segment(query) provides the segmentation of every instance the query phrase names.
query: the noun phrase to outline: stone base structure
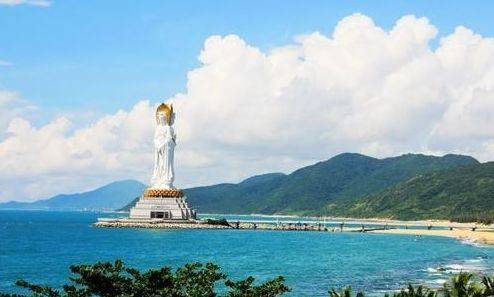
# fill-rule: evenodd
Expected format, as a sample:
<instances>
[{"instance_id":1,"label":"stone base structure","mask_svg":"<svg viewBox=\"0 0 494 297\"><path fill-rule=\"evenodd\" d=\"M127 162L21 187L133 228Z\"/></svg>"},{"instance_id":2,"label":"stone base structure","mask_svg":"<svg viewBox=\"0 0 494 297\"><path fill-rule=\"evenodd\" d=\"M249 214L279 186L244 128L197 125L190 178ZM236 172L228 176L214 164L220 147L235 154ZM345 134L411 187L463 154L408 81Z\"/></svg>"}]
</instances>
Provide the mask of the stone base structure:
<instances>
[{"instance_id":1,"label":"stone base structure","mask_svg":"<svg viewBox=\"0 0 494 297\"><path fill-rule=\"evenodd\" d=\"M180 190L174 190L169 193L170 197L147 197L148 194L155 194L163 191L154 191L147 189L135 205L130 211L130 219L153 219L176 220L190 220L196 218L196 212L187 205L186 199Z\"/></svg>"},{"instance_id":2,"label":"stone base structure","mask_svg":"<svg viewBox=\"0 0 494 297\"><path fill-rule=\"evenodd\" d=\"M135 222L141 220L146 220L150 222L161 221L159 222L170 221L184 223L189 223L195 220L196 216L196 212L187 205L186 198L182 190L174 188L173 183L175 178L174 169L174 151L176 144L176 136L173 126L175 115L172 104L161 103L156 110L156 127L154 137L154 165L153 174L150 183L150 187L146 189L134 207L130 211L130 215L129 219Z\"/></svg>"}]
</instances>

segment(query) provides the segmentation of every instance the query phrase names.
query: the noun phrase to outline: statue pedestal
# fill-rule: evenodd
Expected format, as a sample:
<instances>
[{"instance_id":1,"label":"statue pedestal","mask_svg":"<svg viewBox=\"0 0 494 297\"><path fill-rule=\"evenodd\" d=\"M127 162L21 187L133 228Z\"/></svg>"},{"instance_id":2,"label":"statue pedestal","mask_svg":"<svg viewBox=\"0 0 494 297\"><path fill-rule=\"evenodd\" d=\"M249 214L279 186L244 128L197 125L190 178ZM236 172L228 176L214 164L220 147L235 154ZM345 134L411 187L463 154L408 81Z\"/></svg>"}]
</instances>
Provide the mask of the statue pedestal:
<instances>
[{"instance_id":1,"label":"statue pedestal","mask_svg":"<svg viewBox=\"0 0 494 297\"><path fill-rule=\"evenodd\" d=\"M140 198L136 204L130 211L130 219L155 219L178 220L188 220L196 218L196 212L187 206L186 198L180 190L170 189L146 189L144 193Z\"/></svg>"},{"instance_id":2,"label":"statue pedestal","mask_svg":"<svg viewBox=\"0 0 494 297\"><path fill-rule=\"evenodd\" d=\"M152 180L151 178L151 188L146 189L134 207L130 211L130 219L148 219L179 220L183 221L195 219L196 215L195 210L189 208L186 202L186 198L181 190L173 188L174 174L174 152L176 135L173 128L174 113L172 104L161 103L156 110L156 128L154 136L154 145L155 161Z\"/></svg>"}]
</instances>

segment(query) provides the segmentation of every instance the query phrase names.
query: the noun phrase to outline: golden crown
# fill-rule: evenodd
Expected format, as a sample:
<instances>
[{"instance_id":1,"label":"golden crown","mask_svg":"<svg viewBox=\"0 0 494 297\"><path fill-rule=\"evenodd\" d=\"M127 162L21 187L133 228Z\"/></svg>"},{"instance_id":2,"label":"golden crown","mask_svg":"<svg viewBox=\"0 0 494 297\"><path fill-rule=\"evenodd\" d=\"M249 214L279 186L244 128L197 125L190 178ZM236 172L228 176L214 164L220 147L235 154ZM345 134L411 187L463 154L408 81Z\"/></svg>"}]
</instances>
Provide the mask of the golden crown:
<instances>
[{"instance_id":1,"label":"golden crown","mask_svg":"<svg viewBox=\"0 0 494 297\"><path fill-rule=\"evenodd\" d=\"M158 123L158 114L161 112L165 113L167 122L170 126L171 122L171 120L173 113L173 105L171 104L168 105L164 103L161 103L158 107L156 111L156 120Z\"/></svg>"}]
</instances>

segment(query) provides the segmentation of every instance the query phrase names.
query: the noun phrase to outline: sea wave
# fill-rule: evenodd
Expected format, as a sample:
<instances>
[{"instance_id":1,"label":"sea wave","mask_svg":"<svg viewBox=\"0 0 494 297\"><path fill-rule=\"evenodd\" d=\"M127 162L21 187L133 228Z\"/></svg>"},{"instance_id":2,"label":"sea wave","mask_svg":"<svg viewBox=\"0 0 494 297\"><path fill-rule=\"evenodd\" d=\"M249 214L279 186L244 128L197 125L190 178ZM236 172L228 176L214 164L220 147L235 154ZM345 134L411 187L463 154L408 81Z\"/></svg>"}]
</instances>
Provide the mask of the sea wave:
<instances>
[{"instance_id":1,"label":"sea wave","mask_svg":"<svg viewBox=\"0 0 494 297\"><path fill-rule=\"evenodd\" d=\"M489 271L489 267L487 265L485 257L479 257L472 259L468 259L458 262L448 264L435 267L428 267L426 270L431 277L435 276L455 274L462 272L467 272L480 273L484 272Z\"/></svg>"},{"instance_id":2,"label":"sea wave","mask_svg":"<svg viewBox=\"0 0 494 297\"><path fill-rule=\"evenodd\" d=\"M483 244L475 241L474 239L466 238L460 238L459 241L463 244L478 247L490 247L490 245Z\"/></svg>"},{"instance_id":3,"label":"sea wave","mask_svg":"<svg viewBox=\"0 0 494 297\"><path fill-rule=\"evenodd\" d=\"M449 280L445 278L442 278L438 279L430 280L429 282L435 285L439 285L441 286Z\"/></svg>"},{"instance_id":4,"label":"sea wave","mask_svg":"<svg viewBox=\"0 0 494 297\"><path fill-rule=\"evenodd\" d=\"M432 288L437 288L441 287L448 281L450 276L462 272L482 273L488 270L487 264L484 258L479 257L472 259L468 259L435 267L429 267L425 269L428 276L418 282Z\"/></svg>"}]
</instances>

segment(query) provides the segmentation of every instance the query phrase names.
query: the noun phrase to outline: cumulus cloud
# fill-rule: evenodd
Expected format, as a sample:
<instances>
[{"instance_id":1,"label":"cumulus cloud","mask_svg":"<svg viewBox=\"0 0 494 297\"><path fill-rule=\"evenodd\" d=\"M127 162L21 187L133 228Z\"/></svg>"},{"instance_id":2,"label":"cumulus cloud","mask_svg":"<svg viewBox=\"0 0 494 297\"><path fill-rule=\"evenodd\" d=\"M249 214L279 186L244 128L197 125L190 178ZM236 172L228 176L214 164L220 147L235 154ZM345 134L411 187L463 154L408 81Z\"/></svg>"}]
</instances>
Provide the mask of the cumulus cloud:
<instances>
[{"instance_id":1,"label":"cumulus cloud","mask_svg":"<svg viewBox=\"0 0 494 297\"><path fill-rule=\"evenodd\" d=\"M107 115L88 127L80 128L74 128L70 120L64 117L59 117L39 128L33 127L28 120L18 117L13 119L7 127L7 137L0 145L0 179L5 185L1 190L3 196L23 194L28 197L33 197L50 194L56 189L64 191L83 186L100 184L116 178L125 178L141 174L151 166L151 154L142 153L149 150L151 144L153 124L152 115L152 108L146 100L137 104L129 111L119 111L112 115ZM9 187L9 183L21 181L25 181L23 187Z\"/></svg>"},{"instance_id":2,"label":"cumulus cloud","mask_svg":"<svg viewBox=\"0 0 494 297\"><path fill-rule=\"evenodd\" d=\"M16 92L5 90L0 90L0 141L2 141L5 136L6 130L11 120L16 117L30 115L31 112L37 109L37 108L21 98Z\"/></svg>"},{"instance_id":3,"label":"cumulus cloud","mask_svg":"<svg viewBox=\"0 0 494 297\"><path fill-rule=\"evenodd\" d=\"M345 151L358 152L381 157L410 152L443 154L452 152L470 154L483 160L491 160L494 155L494 64L494 39L481 36L464 27L458 27L452 34L440 38L438 48L429 45L439 32L425 17L405 16L398 20L392 29L386 30L376 25L371 18L356 13L341 20L332 32L318 32L296 37L293 43L264 52L235 35L208 37L198 57L201 65L189 72L186 92L172 97L177 114L176 127L179 139L177 150L177 185L196 185L227 181L236 181L251 174L274 171L286 171ZM60 117L41 127L35 127L28 121L20 117L11 120L6 130L8 135L0 144L0 165L1 199L12 199L14 187L19 197L34 198L64 191L82 190L119 178L138 178L147 182L152 164L153 113L157 102L140 101L129 111L122 111L103 117L88 127L74 127L69 118Z\"/></svg>"},{"instance_id":4,"label":"cumulus cloud","mask_svg":"<svg viewBox=\"0 0 494 297\"><path fill-rule=\"evenodd\" d=\"M0 5L14 6L21 5L28 5L42 7L48 7L51 5L51 1L45 0L0 0Z\"/></svg>"}]
</instances>

